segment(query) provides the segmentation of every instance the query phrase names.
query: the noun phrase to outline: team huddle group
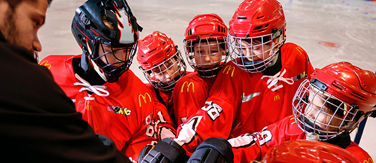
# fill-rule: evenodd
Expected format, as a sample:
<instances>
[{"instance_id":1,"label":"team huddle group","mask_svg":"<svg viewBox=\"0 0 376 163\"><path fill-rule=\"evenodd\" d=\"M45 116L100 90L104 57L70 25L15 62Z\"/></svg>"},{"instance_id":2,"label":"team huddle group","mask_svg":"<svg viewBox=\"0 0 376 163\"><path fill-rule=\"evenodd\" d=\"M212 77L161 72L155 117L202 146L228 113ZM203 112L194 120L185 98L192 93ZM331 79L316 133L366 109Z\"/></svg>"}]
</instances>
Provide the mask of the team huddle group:
<instances>
[{"instance_id":1,"label":"team huddle group","mask_svg":"<svg viewBox=\"0 0 376 163\"><path fill-rule=\"evenodd\" d=\"M350 139L349 135L365 117L369 116L375 110L376 100L376 76L373 72L359 68L347 62L334 63L314 70L304 49L293 43L285 43L286 22L282 7L277 0L244 0L237 9L227 27L221 18L215 14L204 14L195 16L188 24L185 32L184 47L180 50L166 34L156 31L142 39L138 36L142 29L126 2L121 0L89 0L77 9L72 24L72 32L83 53L79 55L49 55L38 64L48 67L55 81L75 104L76 109L94 130L95 133L111 139L118 149L133 161L156 162L161 161L179 162L186 161L190 157L200 161L227 162L247 162L265 159L268 152L289 140L310 140L303 148L313 149L323 144L326 150L333 148L332 156L321 160L372 162L371 156ZM280 150L274 150L274 154L269 154L267 159L271 160L282 159L281 155L291 155L290 160L318 159L314 153L299 158L291 152L277 154ZM149 84L143 83L129 68L135 56ZM187 72L184 56L195 72ZM199 148L204 143L208 148ZM224 147L232 147L223 152ZM215 152L215 157L209 154Z\"/></svg>"}]
</instances>

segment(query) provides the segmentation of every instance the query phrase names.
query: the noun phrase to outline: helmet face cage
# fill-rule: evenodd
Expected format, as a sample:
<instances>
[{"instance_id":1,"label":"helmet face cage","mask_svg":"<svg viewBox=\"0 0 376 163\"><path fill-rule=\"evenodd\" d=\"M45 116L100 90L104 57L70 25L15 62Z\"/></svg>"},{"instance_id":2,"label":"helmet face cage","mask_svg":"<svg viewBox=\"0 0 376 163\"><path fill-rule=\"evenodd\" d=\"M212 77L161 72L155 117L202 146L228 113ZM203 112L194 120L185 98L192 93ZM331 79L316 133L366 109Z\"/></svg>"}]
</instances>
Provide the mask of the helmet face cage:
<instances>
[{"instance_id":1,"label":"helmet face cage","mask_svg":"<svg viewBox=\"0 0 376 163\"><path fill-rule=\"evenodd\" d=\"M186 58L191 67L197 71L198 71L201 77L208 78L215 77L224 64L226 63L228 56L227 46L226 41L226 37L211 37L209 38L201 38L189 40L184 40L184 44L185 48Z\"/></svg>"},{"instance_id":2,"label":"helmet face cage","mask_svg":"<svg viewBox=\"0 0 376 163\"><path fill-rule=\"evenodd\" d=\"M136 52L137 43L126 45L119 47L114 47L110 44L102 43L101 39L99 38L98 37L93 45L94 46L96 50L91 53L88 54L90 59L91 59L101 68L105 75L108 82L115 82L124 72L128 70L132 62L134 56ZM109 47L111 48L105 48L105 46ZM110 49L106 51L105 49Z\"/></svg>"},{"instance_id":3,"label":"helmet face cage","mask_svg":"<svg viewBox=\"0 0 376 163\"><path fill-rule=\"evenodd\" d=\"M355 105L351 105L342 101L324 90L320 88L323 83L315 79L310 82L307 80L303 81L297 91L293 99L293 114L298 126L306 133L309 134L318 135L318 141L325 141L343 133L344 131L350 132L358 125L361 112L358 112L358 107Z\"/></svg>"},{"instance_id":4,"label":"helmet face cage","mask_svg":"<svg viewBox=\"0 0 376 163\"><path fill-rule=\"evenodd\" d=\"M275 37L275 33L273 33L261 36L251 37L239 37L228 34L227 42L229 49L229 51L232 62L240 68L247 72L253 73L260 72L264 71L267 67L275 63L277 57L277 53L279 49L285 41L284 36L277 32L279 34ZM278 42L276 44L273 40L278 38Z\"/></svg>"},{"instance_id":5,"label":"helmet face cage","mask_svg":"<svg viewBox=\"0 0 376 163\"><path fill-rule=\"evenodd\" d=\"M154 65L152 68L145 70L140 67L143 71L145 77L153 87L159 89L163 91L172 91L176 83L181 77L185 75L186 67L186 66L182 58L179 50L177 50L177 52L169 58L165 59L164 61L157 65Z\"/></svg>"}]
</instances>

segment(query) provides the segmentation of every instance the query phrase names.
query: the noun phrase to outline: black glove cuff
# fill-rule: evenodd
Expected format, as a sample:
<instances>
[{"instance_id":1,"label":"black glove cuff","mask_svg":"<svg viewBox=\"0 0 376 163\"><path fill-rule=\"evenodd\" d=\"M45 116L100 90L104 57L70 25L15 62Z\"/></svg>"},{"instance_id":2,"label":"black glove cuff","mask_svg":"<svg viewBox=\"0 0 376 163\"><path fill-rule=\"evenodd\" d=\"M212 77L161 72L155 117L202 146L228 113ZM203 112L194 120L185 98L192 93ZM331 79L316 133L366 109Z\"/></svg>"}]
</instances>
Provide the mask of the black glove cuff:
<instances>
[{"instance_id":1,"label":"black glove cuff","mask_svg":"<svg viewBox=\"0 0 376 163\"><path fill-rule=\"evenodd\" d=\"M157 143L154 147L150 146L146 146L141 152L139 158L139 162L144 163L163 163L186 162L188 159L184 149L178 144L173 140L170 138L165 138Z\"/></svg>"},{"instance_id":2,"label":"black glove cuff","mask_svg":"<svg viewBox=\"0 0 376 163\"><path fill-rule=\"evenodd\" d=\"M233 163L234 156L232 150L232 148L228 141L222 138L217 137L215 138L209 138L202 142L196 149L188 161L190 163L196 162L195 163L201 162L210 163Z\"/></svg>"},{"instance_id":3,"label":"black glove cuff","mask_svg":"<svg viewBox=\"0 0 376 163\"><path fill-rule=\"evenodd\" d=\"M166 138L161 141L160 141L156 144L154 149L157 151L158 151L172 162L185 162L188 158L184 149L178 144L173 140L170 138Z\"/></svg>"}]
</instances>

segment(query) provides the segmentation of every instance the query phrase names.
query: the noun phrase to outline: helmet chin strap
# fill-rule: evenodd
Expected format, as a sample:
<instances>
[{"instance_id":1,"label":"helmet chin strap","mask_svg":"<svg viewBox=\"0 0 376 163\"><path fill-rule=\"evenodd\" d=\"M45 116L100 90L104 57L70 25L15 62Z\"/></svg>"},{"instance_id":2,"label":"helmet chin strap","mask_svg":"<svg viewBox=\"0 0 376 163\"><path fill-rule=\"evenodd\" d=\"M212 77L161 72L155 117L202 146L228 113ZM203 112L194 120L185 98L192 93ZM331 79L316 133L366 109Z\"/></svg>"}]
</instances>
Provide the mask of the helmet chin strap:
<instances>
[{"instance_id":1,"label":"helmet chin strap","mask_svg":"<svg viewBox=\"0 0 376 163\"><path fill-rule=\"evenodd\" d=\"M198 67L196 68L199 75L204 78L211 78L216 77L218 73L221 69L224 66L220 65L217 65L213 66L209 68L204 68Z\"/></svg>"},{"instance_id":2,"label":"helmet chin strap","mask_svg":"<svg viewBox=\"0 0 376 163\"><path fill-rule=\"evenodd\" d=\"M280 55L280 51L278 50L276 55L274 59L273 60L269 66L268 64L268 67L263 71L262 72L263 75L267 75L272 76L276 74L282 70L281 60Z\"/></svg>"},{"instance_id":3,"label":"helmet chin strap","mask_svg":"<svg viewBox=\"0 0 376 163\"><path fill-rule=\"evenodd\" d=\"M314 124L314 123L304 116L300 115L299 118L303 123L303 127L302 125L304 131L307 134L306 137L307 140L313 140L317 141L320 140L320 135L326 135L320 132L320 130L323 130L318 126Z\"/></svg>"},{"instance_id":4,"label":"helmet chin strap","mask_svg":"<svg viewBox=\"0 0 376 163\"><path fill-rule=\"evenodd\" d=\"M272 41L272 45L273 44L271 51L269 52L274 55L273 52L274 53L274 52L278 54L275 54L276 55L272 61L267 67L270 68L268 67L272 67L277 63L278 59L281 56L278 53L280 53L280 49L281 45L283 45L285 41L284 39L283 41L283 36L279 35L278 38L273 38L273 40L276 39L278 39L278 43L274 43L274 41ZM273 47L276 45L277 45L277 47Z\"/></svg>"},{"instance_id":5,"label":"helmet chin strap","mask_svg":"<svg viewBox=\"0 0 376 163\"><path fill-rule=\"evenodd\" d=\"M107 82L107 80L103 71L101 71L97 64L91 59L90 60L91 64L92 64L94 69L101 78L102 80L103 78L103 81Z\"/></svg>"},{"instance_id":6,"label":"helmet chin strap","mask_svg":"<svg viewBox=\"0 0 376 163\"><path fill-rule=\"evenodd\" d=\"M102 79L103 81L107 82L107 80L103 71L101 71L99 67L93 60L94 59L89 58L91 59L89 59L94 69L97 73ZM87 52L90 56L90 54L93 55L93 51L91 50L90 46L87 46L87 50L88 50ZM97 41L97 46L99 46L98 42ZM94 50L96 51L97 54L98 52L98 50ZM98 49L98 47L94 48L97 49Z\"/></svg>"},{"instance_id":7,"label":"helmet chin strap","mask_svg":"<svg viewBox=\"0 0 376 163\"><path fill-rule=\"evenodd\" d=\"M271 67L275 65L276 64L279 57L279 56L277 53L276 55L272 61L268 66L269 67ZM278 52L279 51L275 52L278 53ZM274 53L274 50L273 51Z\"/></svg>"},{"instance_id":8,"label":"helmet chin strap","mask_svg":"<svg viewBox=\"0 0 376 163\"><path fill-rule=\"evenodd\" d=\"M276 55L269 65L266 67L271 67L275 65L276 64L279 57L279 53L278 55L279 51L279 47L274 47L274 44L276 43L272 42L273 45L271 51L269 52L273 55ZM277 53L278 54L274 54L274 52ZM275 51L276 48L276 52Z\"/></svg>"}]
</instances>

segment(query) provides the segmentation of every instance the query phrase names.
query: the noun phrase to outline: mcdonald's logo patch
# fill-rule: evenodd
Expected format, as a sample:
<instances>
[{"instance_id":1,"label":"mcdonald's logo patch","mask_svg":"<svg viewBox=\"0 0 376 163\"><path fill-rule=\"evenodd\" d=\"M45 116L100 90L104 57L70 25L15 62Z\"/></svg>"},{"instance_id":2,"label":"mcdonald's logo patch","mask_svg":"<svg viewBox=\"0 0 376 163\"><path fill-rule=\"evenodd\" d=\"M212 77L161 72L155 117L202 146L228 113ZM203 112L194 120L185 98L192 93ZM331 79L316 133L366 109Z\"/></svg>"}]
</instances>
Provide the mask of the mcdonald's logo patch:
<instances>
[{"instance_id":1,"label":"mcdonald's logo patch","mask_svg":"<svg viewBox=\"0 0 376 163\"><path fill-rule=\"evenodd\" d=\"M275 95L277 96L274 96L274 101L280 100L280 96L279 95Z\"/></svg>"},{"instance_id":2,"label":"mcdonald's logo patch","mask_svg":"<svg viewBox=\"0 0 376 163\"><path fill-rule=\"evenodd\" d=\"M87 103L85 109L86 109L91 111L92 109L92 107L88 104Z\"/></svg>"},{"instance_id":3,"label":"mcdonald's logo patch","mask_svg":"<svg viewBox=\"0 0 376 163\"><path fill-rule=\"evenodd\" d=\"M49 70L51 68L51 64L49 64L47 60L45 60L41 62L40 61L39 65L47 67Z\"/></svg>"},{"instance_id":4,"label":"mcdonald's logo patch","mask_svg":"<svg viewBox=\"0 0 376 163\"><path fill-rule=\"evenodd\" d=\"M195 92L194 83L192 82L185 81L182 86L181 89L181 93L185 92L184 91L185 85L186 87L187 85L186 90L188 93L191 86L192 88L192 92L194 93Z\"/></svg>"},{"instance_id":5,"label":"mcdonald's logo patch","mask_svg":"<svg viewBox=\"0 0 376 163\"><path fill-rule=\"evenodd\" d=\"M304 50L299 46L297 46L296 49L300 54L303 54Z\"/></svg>"},{"instance_id":6,"label":"mcdonald's logo patch","mask_svg":"<svg viewBox=\"0 0 376 163\"><path fill-rule=\"evenodd\" d=\"M231 76L232 78L235 70L235 67L231 65L226 65L222 72L222 73L227 74L229 74L231 71Z\"/></svg>"},{"instance_id":7,"label":"mcdonald's logo patch","mask_svg":"<svg viewBox=\"0 0 376 163\"><path fill-rule=\"evenodd\" d=\"M289 118L290 122L291 126L292 125L296 123L296 122L293 116L290 116L290 120Z\"/></svg>"},{"instance_id":8,"label":"mcdonald's logo patch","mask_svg":"<svg viewBox=\"0 0 376 163\"><path fill-rule=\"evenodd\" d=\"M149 93L145 93L145 94L142 95L141 93L138 97L139 102L139 106L142 107L142 100L145 104L148 102L147 99L148 96L149 102L152 102L151 97Z\"/></svg>"}]
</instances>

